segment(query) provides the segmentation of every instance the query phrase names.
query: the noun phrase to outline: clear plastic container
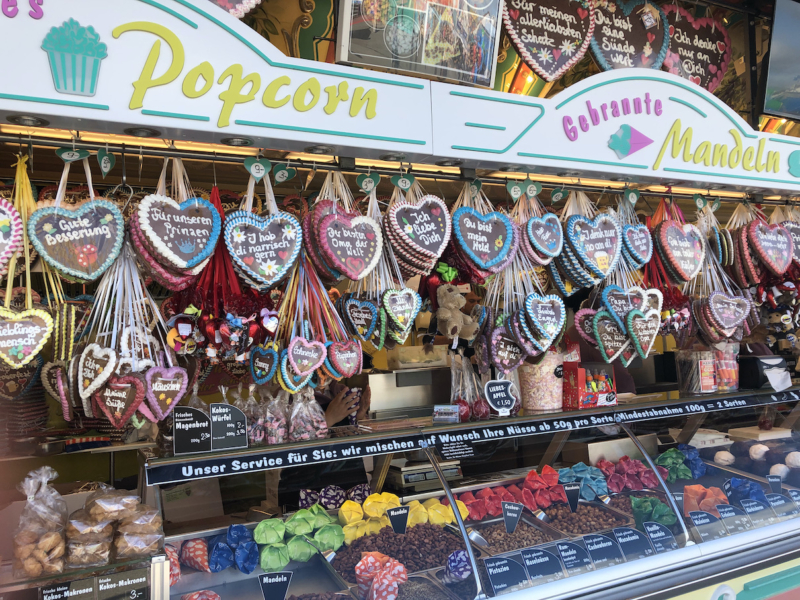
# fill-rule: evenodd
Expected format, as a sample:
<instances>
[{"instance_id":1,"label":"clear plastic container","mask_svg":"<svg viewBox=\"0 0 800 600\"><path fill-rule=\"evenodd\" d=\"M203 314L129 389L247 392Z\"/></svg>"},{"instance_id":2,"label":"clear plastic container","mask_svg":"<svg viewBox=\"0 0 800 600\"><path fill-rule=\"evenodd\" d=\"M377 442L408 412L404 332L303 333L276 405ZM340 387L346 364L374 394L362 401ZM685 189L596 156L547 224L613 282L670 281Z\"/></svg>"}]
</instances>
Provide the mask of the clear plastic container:
<instances>
[{"instance_id":1,"label":"clear plastic container","mask_svg":"<svg viewBox=\"0 0 800 600\"><path fill-rule=\"evenodd\" d=\"M526 414L544 411L562 411L563 395L563 354L552 351L547 351L541 361L536 366L524 363L518 368L518 372L522 398L522 406Z\"/></svg>"},{"instance_id":2,"label":"clear plastic container","mask_svg":"<svg viewBox=\"0 0 800 600\"><path fill-rule=\"evenodd\" d=\"M738 357L740 349L740 345L737 341L721 344L716 344L713 349L715 361L718 392L731 392L738 391L739 387L739 374Z\"/></svg>"},{"instance_id":3,"label":"clear plastic container","mask_svg":"<svg viewBox=\"0 0 800 600\"><path fill-rule=\"evenodd\" d=\"M716 359L714 350L702 345L692 349L683 350L676 352L676 366L678 382L681 395L700 395L718 392ZM737 383L738 381L738 368L737 370Z\"/></svg>"}]
</instances>

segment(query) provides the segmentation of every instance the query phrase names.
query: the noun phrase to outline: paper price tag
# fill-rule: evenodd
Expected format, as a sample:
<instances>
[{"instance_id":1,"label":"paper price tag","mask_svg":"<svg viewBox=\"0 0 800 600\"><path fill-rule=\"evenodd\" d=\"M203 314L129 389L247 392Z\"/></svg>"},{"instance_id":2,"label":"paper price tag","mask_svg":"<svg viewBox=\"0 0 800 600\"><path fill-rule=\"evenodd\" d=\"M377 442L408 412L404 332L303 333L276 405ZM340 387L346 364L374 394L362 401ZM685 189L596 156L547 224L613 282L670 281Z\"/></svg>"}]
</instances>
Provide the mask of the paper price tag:
<instances>
[{"instance_id":1,"label":"paper price tag","mask_svg":"<svg viewBox=\"0 0 800 600\"><path fill-rule=\"evenodd\" d=\"M772 475L767 475L767 480L770 486L771 491L775 494L782 494L782 481L780 476Z\"/></svg>"},{"instance_id":2,"label":"paper price tag","mask_svg":"<svg viewBox=\"0 0 800 600\"><path fill-rule=\"evenodd\" d=\"M616 541L607 536L598 534L584 535L583 538L584 542L596 569L601 569L625 562L621 549Z\"/></svg>"},{"instance_id":3,"label":"paper price tag","mask_svg":"<svg viewBox=\"0 0 800 600\"><path fill-rule=\"evenodd\" d=\"M509 534L513 534L517 527L523 511L523 505L519 503L505 502L505 501L501 503L502 507L503 516L506 532Z\"/></svg>"},{"instance_id":4,"label":"paper price tag","mask_svg":"<svg viewBox=\"0 0 800 600\"><path fill-rule=\"evenodd\" d=\"M569 503L570 509L573 513L577 510L580 496L580 484L576 483L562 484Z\"/></svg>"},{"instance_id":5,"label":"paper price tag","mask_svg":"<svg viewBox=\"0 0 800 600\"><path fill-rule=\"evenodd\" d=\"M652 546L648 538L638 530L626 527L620 527L613 530L616 539L620 546L627 561L635 560L649 556L654 555L655 551Z\"/></svg>"},{"instance_id":6,"label":"paper price tag","mask_svg":"<svg viewBox=\"0 0 800 600\"><path fill-rule=\"evenodd\" d=\"M564 571L561 561L558 556L544 549L533 548L522 550L521 553L522 559L531 581L535 585L557 581L564 578Z\"/></svg>"},{"instance_id":7,"label":"paper price tag","mask_svg":"<svg viewBox=\"0 0 800 600\"><path fill-rule=\"evenodd\" d=\"M398 534L405 534L406 532L410 508L407 506L402 506L400 507L387 509L386 513L389 518L393 531Z\"/></svg>"},{"instance_id":8,"label":"paper price tag","mask_svg":"<svg viewBox=\"0 0 800 600\"><path fill-rule=\"evenodd\" d=\"M485 396L489 405L497 411L500 416L508 416L515 404L516 400L511 391L514 383L508 380L491 380L486 383L484 387Z\"/></svg>"}]
</instances>

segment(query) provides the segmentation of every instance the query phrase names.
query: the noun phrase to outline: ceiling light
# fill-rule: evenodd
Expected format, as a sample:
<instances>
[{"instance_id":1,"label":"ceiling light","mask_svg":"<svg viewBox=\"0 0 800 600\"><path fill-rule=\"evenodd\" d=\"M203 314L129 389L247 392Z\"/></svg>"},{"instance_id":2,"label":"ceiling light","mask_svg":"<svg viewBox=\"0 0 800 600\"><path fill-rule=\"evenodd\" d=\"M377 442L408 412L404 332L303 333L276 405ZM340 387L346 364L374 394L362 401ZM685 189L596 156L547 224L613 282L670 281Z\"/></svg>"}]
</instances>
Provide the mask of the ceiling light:
<instances>
[{"instance_id":1,"label":"ceiling light","mask_svg":"<svg viewBox=\"0 0 800 600\"><path fill-rule=\"evenodd\" d=\"M135 127L131 128L124 129L125 134L135 137L145 138L160 137L162 132L151 128L143 127Z\"/></svg>"},{"instance_id":2,"label":"ceiling light","mask_svg":"<svg viewBox=\"0 0 800 600\"><path fill-rule=\"evenodd\" d=\"M38 117L26 115L14 115L6 117L10 123L26 127L44 127L49 125L49 121Z\"/></svg>"},{"instance_id":3,"label":"ceiling light","mask_svg":"<svg viewBox=\"0 0 800 600\"><path fill-rule=\"evenodd\" d=\"M454 167L462 165L464 161L457 159L447 159L445 160L438 161L435 163L437 166L448 167Z\"/></svg>"},{"instance_id":4,"label":"ceiling light","mask_svg":"<svg viewBox=\"0 0 800 600\"><path fill-rule=\"evenodd\" d=\"M305 147L304 151L310 154L319 155L328 155L333 154L334 150L330 146L322 145L314 145L314 146Z\"/></svg>"},{"instance_id":5,"label":"ceiling light","mask_svg":"<svg viewBox=\"0 0 800 600\"><path fill-rule=\"evenodd\" d=\"M392 153L387 153L379 156L380 160L387 161L403 161L406 159L406 155L402 153L398 153L390 152Z\"/></svg>"},{"instance_id":6,"label":"ceiling light","mask_svg":"<svg viewBox=\"0 0 800 600\"><path fill-rule=\"evenodd\" d=\"M220 143L234 147L247 147L253 145L253 140L249 138L241 137L232 137L228 138L223 138Z\"/></svg>"}]
</instances>

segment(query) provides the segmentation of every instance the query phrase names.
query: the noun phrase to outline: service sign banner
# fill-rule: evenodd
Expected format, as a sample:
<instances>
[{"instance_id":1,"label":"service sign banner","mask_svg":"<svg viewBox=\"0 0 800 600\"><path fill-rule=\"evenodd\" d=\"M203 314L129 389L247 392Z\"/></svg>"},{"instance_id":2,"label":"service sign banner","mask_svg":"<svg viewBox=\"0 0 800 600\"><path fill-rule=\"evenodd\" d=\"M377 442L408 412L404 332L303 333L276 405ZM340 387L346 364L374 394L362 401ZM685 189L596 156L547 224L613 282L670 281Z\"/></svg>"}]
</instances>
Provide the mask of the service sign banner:
<instances>
[{"instance_id":1,"label":"service sign banner","mask_svg":"<svg viewBox=\"0 0 800 600\"><path fill-rule=\"evenodd\" d=\"M711 184L749 189L800 190L800 139L755 131L724 103L701 87L671 74L647 69L624 69L591 76L549 99L529 98L493 92L466 89L432 83L434 146L436 156L456 157L488 167L501 163L526 167L533 171L576 175L627 176L632 181L656 181L666 184L688 182L705 189Z\"/></svg>"},{"instance_id":2,"label":"service sign banner","mask_svg":"<svg viewBox=\"0 0 800 600\"><path fill-rule=\"evenodd\" d=\"M427 81L288 58L255 32L207 0L22 0L2 1L0 30L5 47L14 48L15 59L4 61L0 91L0 116L28 114L44 117L55 127L121 133L125 127L144 126L158 130L164 138L194 139L220 142L224 138L247 137L256 145L279 149L299 149L314 144L353 148L352 156L368 154L368 149L431 154L429 85Z\"/></svg>"}]
</instances>

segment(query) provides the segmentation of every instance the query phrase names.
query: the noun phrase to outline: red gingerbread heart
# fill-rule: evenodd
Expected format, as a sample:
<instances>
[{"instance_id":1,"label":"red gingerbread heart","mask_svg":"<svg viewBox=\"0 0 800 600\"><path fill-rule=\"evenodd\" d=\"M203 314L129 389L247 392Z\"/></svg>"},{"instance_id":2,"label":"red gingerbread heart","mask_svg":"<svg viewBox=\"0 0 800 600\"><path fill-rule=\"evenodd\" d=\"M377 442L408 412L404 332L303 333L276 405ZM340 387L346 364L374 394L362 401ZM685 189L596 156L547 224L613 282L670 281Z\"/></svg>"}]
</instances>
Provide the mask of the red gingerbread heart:
<instances>
[{"instance_id":1,"label":"red gingerbread heart","mask_svg":"<svg viewBox=\"0 0 800 600\"><path fill-rule=\"evenodd\" d=\"M145 386L140 377L132 375L118 376L112 375L104 386L93 394L95 405L99 407L115 428L122 429L142 403L145 397Z\"/></svg>"},{"instance_id":2,"label":"red gingerbread heart","mask_svg":"<svg viewBox=\"0 0 800 600\"><path fill-rule=\"evenodd\" d=\"M750 223L747 228L747 237L751 248L766 267L774 274L779 276L785 273L792 261L794 249L792 236L788 230L779 224L769 224L759 220Z\"/></svg>"}]
</instances>

